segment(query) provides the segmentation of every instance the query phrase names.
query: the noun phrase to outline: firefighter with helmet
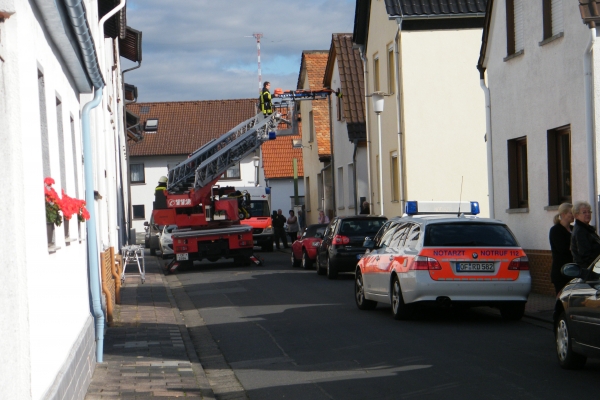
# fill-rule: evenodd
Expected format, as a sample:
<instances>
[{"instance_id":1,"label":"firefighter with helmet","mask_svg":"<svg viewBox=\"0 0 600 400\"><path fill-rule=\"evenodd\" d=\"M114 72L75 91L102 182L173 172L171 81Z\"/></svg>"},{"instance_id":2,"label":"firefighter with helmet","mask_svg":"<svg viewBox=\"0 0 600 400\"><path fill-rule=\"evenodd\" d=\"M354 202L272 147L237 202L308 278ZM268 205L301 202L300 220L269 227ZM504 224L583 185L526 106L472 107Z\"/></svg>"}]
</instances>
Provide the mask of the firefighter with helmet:
<instances>
[{"instance_id":1,"label":"firefighter with helmet","mask_svg":"<svg viewBox=\"0 0 600 400\"><path fill-rule=\"evenodd\" d=\"M264 83L260 98L260 104L263 115L265 117L272 114L272 97L270 91L269 92L270 86L270 81L269 83L268 81Z\"/></svg>"},{"instance_id":2,"label":"firefighter with helmet","mask_svg":"<svg viewBox=\"0 0 600 400\"><path fill-rule=\"evenodd\" d=\"M158 181L158 185L155 189L154 195L155 199L154 204L154 209L160 209L167 208L166 201L166 197L164 192L167 188L167 182L168 180L166 176L161 176Z\"/></svg>"}]
</instances>

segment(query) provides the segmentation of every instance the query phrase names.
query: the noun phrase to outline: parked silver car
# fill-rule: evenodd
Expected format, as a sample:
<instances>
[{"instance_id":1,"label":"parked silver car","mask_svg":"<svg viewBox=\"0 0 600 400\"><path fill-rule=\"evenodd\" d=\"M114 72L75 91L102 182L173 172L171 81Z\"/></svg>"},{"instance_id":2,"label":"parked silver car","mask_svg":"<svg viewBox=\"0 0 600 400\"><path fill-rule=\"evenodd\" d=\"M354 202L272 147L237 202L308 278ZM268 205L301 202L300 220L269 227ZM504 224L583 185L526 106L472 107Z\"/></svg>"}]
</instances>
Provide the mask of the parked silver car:
<instances>
[{"instance_id":1,"label":"parked silver car","mask_svg":"<svg viewBox=\"0 0 600 400\"><path fill-rule=\"evenodd\" d=\"M173 247L172 234L177 229L177 225L168 225L163 228L162 233L160 237L160 249L162 258L170 257L174 255Z\"/></svg>"}]
</instances>

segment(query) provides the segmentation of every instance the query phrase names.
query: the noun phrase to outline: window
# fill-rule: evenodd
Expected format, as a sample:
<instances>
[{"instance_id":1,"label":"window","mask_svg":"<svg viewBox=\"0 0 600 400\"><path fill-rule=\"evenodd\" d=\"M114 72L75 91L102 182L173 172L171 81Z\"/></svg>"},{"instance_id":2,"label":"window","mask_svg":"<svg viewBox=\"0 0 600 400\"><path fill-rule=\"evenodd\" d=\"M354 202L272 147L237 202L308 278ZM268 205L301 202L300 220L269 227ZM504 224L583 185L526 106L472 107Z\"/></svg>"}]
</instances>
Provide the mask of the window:
<instances>
[{"instance_id":1,"label":"window","mask_svg":"<svg viewBox=\"0 0 600 400\"><path fill-rule=\"evenodd\" d=\"M390 243L390 247L399 248L403 246L406 238L406 236L410 230L413 224L409 223L404 223L397 228L392 239L392 242Z\"/></svg>"},{"instance_id":2,"label":"window","mask_svg":"<svg viewBox=\"0 0 600 400\"><path fill-rule=\"evenodd\" d=\"M392 201L399 201L400 197L399 183L398 162L398 155L397 150L391 153L390 163L391 171L390 178L391 176Z\"/></svg>"},{"instance_id":3,"label":"window","mask_svg":"<svg viewBox=\"0 0 600 400\"><path fill-rule=\"evenodd\" d=\"M145 205L134 205L132 206L133 212L133 219L145 219Z\"/></svg>"},{"instance_id":4,"label":"window","mask_svg":"<svg viewBox=\"0 0 600 400\"><path fill-rule=\"evenodd\" d=\"M240 164L239 162L227 169L226 172L222 175L222 179L239 179L241 178L240 169Z\"/></svg>"},{"instance_id":5,"label":"window","mask_svg":"<svg viewBox=\"0 0 600 400\"><path fill-rule=\"evenodd\" d=\"M145 126L144 130L147 132L156 132L158 127L158 119L149 119L145 122Z\"/></svg>"},{"instance_id":6,"label":"window","mask_svg":"<svg viewBox=\"0 0 600 400\"><path fill-rule=\"evenodd\" d=\"M417 245L419 241L420 235L420 225L415 224L411 229L410 232L407 233L406 238L404 245L406 247L414 249Z\"/></svg>"},{"instance_id":7,"label":"window","mask_svg":"<svg viewBox=\"0 0 600 400\"><path fill-rule=\"evenodd\" d=\"M379 63L379 59L378 54L374 56L373 67L374 92L380 91L380 82Z\"/></svg>"},{"instance_id":8,"label":"window","mask_svg":"<svg viewBox=\"0 0 600 400\"><path fill-rule=\"evenodd\" d=\"M50 161L49 142L48 123L47 118L44 74L38 70L38 88L39 102L40 124L42 147L42 158L44 178L51 176Z\"/></svg>"},{"instance_id":9,"label":"window","mask_svg":"<svg viewBox=\"0 0 600 400\"><path fill-rule=\"evenodd\" d=\"M305 177L305 207L306 211L311 211L311 192L310 179L309 177Z\"/></svg>"},{"instance_id":10,"label":"window","mask_svg":"<svg viewBox=\"0 0 600 400\"><path fill-rule=\"evenodd\" d=\"M309 113L309 143L312 143L314 140L314 115L312 109Z\"/></svg>"},{"instance_id":11,"label":"window","mask_svg":"<svg viewBox=\"0 0 600 400\"><path fill-rule=\"evenodd\" d=\"M60 172L61 186L63 190L67 191L66 163L65 140L64 134L63 117L63 108L61 100L57 96L56 101L57 129L58 139L59 160Z\"/></svg>"},{"instance_id":12,"label":"window","mask_svg":"<svg viewBox=\"0 0 600 400\"><path fill-rule=\"evenodd\" d=\"M350 208L354 208L355 191L355 176L354 165L352 164L348 164L348 192L349 206Z\"/></svg>"},{"instance_id":13,"label":"window","mask_svg":"<svg viewBox=\"0 0 600 400\"><path fill-rule=\"evenodd\" d=\"M518 246L516 240L506 226L501 224L493 224L471 223L466 222L464 223L449 223L431 224L427 225L426 230L424 244L425 247L454 246L463 246L484 247L488 246L507 247Z\"/></svg>"},{"instance_id":14,"label":"window","mask_svg":"<svg viewBox=\"0 0 600 400\"><path fill-rule=\"evenodd\" d=\"M343 105L343 95L339 89L338 90L337 94L336 92L336 96L337 102L336 100L337 110L337 120L341 122L344 118Z\"/></svg>"},{"instance_id":15,"label":"window","mask_svg":"<svg viewBox=\"0 0 600 400\"><path fill-rule=\"evenodd\" d=\"M547 131L548 169L548 175L549 205L559 205L564 202L572 202L571 189L571 159L570 136L570 126L559 128Z\"/></svg>"},{"instance_id":16,"label":"window","mask_svg":"<svg viewBox=\"0 0 600 400\"><path fill-rule=\"evenodd\" d=\"M324 203L323 182L323 177L322 173L318 173L320 174L317 174L317 190L318 200L317 206L318 210L324 210Z\"/></svg>"},{"instance_id":17,"label":"window","mask_svg":"<svg viewBox=\"0 0 600 400\"><path fill-rule=\"evenodd\" d=\"M305 201L305 197L303 196L298 196L298 204L296 205L300 206L305 205L306 208ZM294 210L294 206L296 206L294 196L290 196L290 210ZM298 216L298 213L296 213L296 216ZM269 214L265 215L268 216L269 216Z\"/></svg>"},{"instance_id":18,"label":"window","mask_svg":"<svg viewBox=\"0 0 600 400\"><path fill-rule=\"evenodd\" d=\"M145 179L144 164L131 164L130 167L131 179L131 183L145 183Z\"/></svg>"},{"instance_id":19,"label":"window","mask_svg":"<svg viewBox=\"0 0 600 400\"><path fill-rule=\"evenodd\" d=\"M340 208L344 208L344 184L343 167L338 167L337 176L337 203L338 209Z\"/></svg>"},{"instance_id":20,"label":"window","mask_svg":"<svg viewBox=\"0 0 600 400\"><path fill-rule=\"evenodd\" d=\"M527 137L507 141L508 142L508 161L509 195L509 206L511 209L528 207L528 179L527 175L528 171L527 164Z\"/></svg>"},{"instance_id":21,"label":"window","mask_svg":"<svg viewBox=\"0 0 600 400\"><path fill-rule=\"evenodd\" d=\"M543 0L543 39L548 39L563 32L563 7L562 0Z\"/></svg>"},{"instance_id":22,"label":"window","mask_svg":"<svg viewBox=\"0 0 600 400\"><path fill-rule=\"evenodd\" d=\"M150 110L150 106L141 106L140 109L140 114L148 114Z\"/></svg>"},{"instance_id":23,"label":"window","mask_svg":"<svg viewBox=\"0 0 600 400\"><path fill-rule=\"evenodd\" d=\"M387 52L387 61L388 87L387 91L390 95L395 92L395 79L394 56L394 46L390 45Z\"/></svg>"},{"instance_id":24,"label":"window","mask_svg":"<svg viewBox=\"0 0 600 400\"><path fill-rule=\"evenodd\" d=\"M509 56L521 52L523 49L523 0L506 0L506 16L507 38L507 55Z\"/></svg>"},{"instance_id":25,"label":"window","mask_svg":"<svg viewBox=\"0 0 600 400\"><path fill-rule=\"evenodd\" d=\"M381 229L380 231L384 231L379 240L377 244L376 244L378 249L384 249L390 246L394 235L397 230L397 226L398 224L394 222L391 222L385 229Z\"/></svg>"}]
</instances>

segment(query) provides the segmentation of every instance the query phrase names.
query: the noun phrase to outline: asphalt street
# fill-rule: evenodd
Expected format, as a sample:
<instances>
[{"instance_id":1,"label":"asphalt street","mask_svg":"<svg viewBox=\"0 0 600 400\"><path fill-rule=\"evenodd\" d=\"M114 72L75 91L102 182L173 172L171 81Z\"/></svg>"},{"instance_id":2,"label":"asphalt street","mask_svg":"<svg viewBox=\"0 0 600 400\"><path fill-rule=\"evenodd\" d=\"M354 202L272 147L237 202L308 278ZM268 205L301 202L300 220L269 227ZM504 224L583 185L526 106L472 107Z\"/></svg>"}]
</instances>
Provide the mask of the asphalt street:
<instances>
[{"instance_id":1,"label":"asphalt street","mask_svg":"<svg viewBox=\"0 0 600 400\"><path fill-rule=\"evenodd\" d=\"M477 309L459 312L426 309L413 321L394 321L389 306L379 305L374 311L361 311L355 306L353 274L341 274L337 280L329 280L313 271L292 268L289 252L258 253L264 260L264 266L241 267L226 261L196 263L194 267L171 276L192 301L178 307L185 314L186 308L197 310L209 334L202 342L212 341L225 362L220 370L229 368L249 399L466 399L546 399L595 397L600 387L600 361L589 360L585 369L580 371L564 371L557 365L551 324L503 321L495 310ZM205 368L209 357L199 347L200 359Z\"/></svg>"}]
</instances>

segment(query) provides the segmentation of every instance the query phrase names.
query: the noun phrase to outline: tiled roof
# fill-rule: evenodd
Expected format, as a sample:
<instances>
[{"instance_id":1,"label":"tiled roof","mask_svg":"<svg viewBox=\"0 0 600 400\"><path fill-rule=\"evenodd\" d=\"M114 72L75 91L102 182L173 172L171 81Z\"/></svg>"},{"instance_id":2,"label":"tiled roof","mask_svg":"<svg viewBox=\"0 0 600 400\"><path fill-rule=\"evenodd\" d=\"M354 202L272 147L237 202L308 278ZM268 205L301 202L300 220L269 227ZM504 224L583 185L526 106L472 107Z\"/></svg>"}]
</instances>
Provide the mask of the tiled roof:
<instances>
[{"instance_id":1,"label":"tiled roof","mask_svg":"<svg viewBox=\"0 0 600 400\"><path fill-rule=\"evenodd\" d=\"M323 88L323 80L329 54L325 49L320 51L303 51L302 58L298 89L303 89L304 69L309 82L309 89L314 90L318 90ZM312 106L314 125L319 157L327 157L331 156L330 137L329 108L327 100L313 100Z\"/></svg>"},{"instance_id":2,"label":"tiled roof","mask_svg":"<svg viewBox=\"0 0 600 400\"><path fill-rule=\"evenodd\" d=\"M210 140L219 137L239 124L257 114L256 99L191 101L173 102L135 103L127 105L127 110L140 116L140 126L144 127L147 119L158 119L158 130L154 133L145 132L143 140L130 146L130 156L179 155L185 155L189 154Z\"/></svg>"},{"instance_id":3,"label":"tiled roof","mask_svg":"<svg viewBox=\"0 0 600 400\"><path fill-rule=\"evenodd\" d=\"M337 58L340 78L340 83L344 110L344 119L347 125L349 140L366 139L365 109L364 111L364 83L363 64L358 50L353 48L352 43L352 34L348 33L332 34L332 42L324 82L324 86L330 87L333 74L333 66Z\"/></svg>"},{"instance_id":4,"label":"tiled roof","mask_svg":"<svg viewBox=\"0 0 600 400\"><path fill-rule=\"evenodd\" d=\"M579 6L582 19L584 23L589 25L590 28L596 27L597 24L600 23L600 1L596 0L579 0L580 5Z\"/></svg>"},{"instance_id":5,"label":"tiled roof","mask_svg":"<svg viewBox=\"0 0 600 400\"><path fill-rule=\"evenodd\" d=\"M385 0L386 9L389 16L415 17L420 16L451 16L477 14L484 14L488 0Z\"/></svg>"},{"instance_id":6,"label":"tiled roof","mask_svg":"<svg viewBox=\"0 0 600 400\"><path fill-rule=\"evenodd\" d=\"M265 179L288 178L293 177L293 158L297 158L298 177L304 177L303 166L303 159L302 148L293 148L292 143L292 139L301 139L300 135L294 136L282 136L270 141L266 142L261 146Z\"/></svg>"}]
</instances>

